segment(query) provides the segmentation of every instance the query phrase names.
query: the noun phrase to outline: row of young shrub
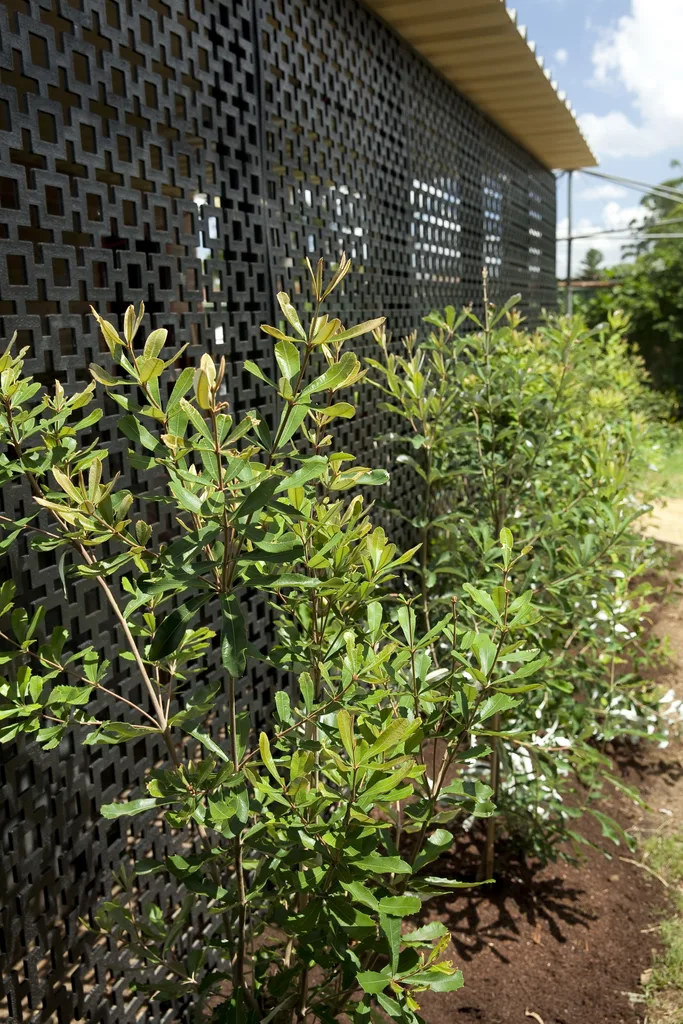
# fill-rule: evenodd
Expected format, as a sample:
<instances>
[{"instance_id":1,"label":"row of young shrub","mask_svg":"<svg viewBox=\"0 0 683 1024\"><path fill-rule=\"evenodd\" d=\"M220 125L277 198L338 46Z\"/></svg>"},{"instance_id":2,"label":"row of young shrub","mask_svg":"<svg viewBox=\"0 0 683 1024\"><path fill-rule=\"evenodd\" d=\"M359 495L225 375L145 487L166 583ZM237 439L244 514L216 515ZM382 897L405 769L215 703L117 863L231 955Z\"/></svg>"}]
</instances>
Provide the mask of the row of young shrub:
<instances>
[{"instance_id":1,"label":"row of young shrub","mask_svg":"<svg viewBox=\"0 0 683 1024\"><path fill-rule=\"evenodd\" d=\"M415 516L392 510L421 535L422 545L411 566L426 624L457 596L460 622L475 631L504 622L507 598L496 573L495 552L501 530L510 531L516 553L505 585L532 602L533 612L526 624L527 642L538 651L533 678L516 671L509 704L493 721L498 736L488 769L498 813L507 832L542 859L569 854L585 841L579 821L587 811L601 823L603 835L616 842L627 838L600 806L607 785L635 795L613 770L611 754L624 742L663 741L680 719L680 705L651 681L664 655L648 628L654 590L653 574L665 557L640 529L639 519L651 509L643 482L672 442L671 401L652 390L643 362L628 346L628 319L616 310L599 328L588 332L581 320L552 318L530 333L514 309L517 296L498 312L487 304L482 322L471 310L431 313L429 338L409 337L395 347L382 329L377 334L381 356L372 362L374 381L404 426L383 440L397 450L396 461L412 471L422 500ZM495 823L490 819L487 840L487 874L492 870ZM487 768L479 762L474 772L487 779Z\"/></svg>"},{"instance_id":2,"label":"row of young shrub","mask_svg":"<svg viewBox=\"0 0 683 1024\"><path fill-rule=\"evenodd\" d=\"M171 829L176 850L160 861L135 855L121 865L112 898L90 915L90 926L130 952L135 987L155 998L190 1001L195 1020L258 1022L388 1017L417 1024L420 992L456 990L463 975L445 955L451 937L440 922L406 926L428 900L468 884L439 870L439 858L474 817L490 822L485 879L492 875L496 821L521 834L545 857L567 836L580 837L575 819L585 804L612 835L619 830L596 806L602 780L622 785L610 771L606 745L621 736L654 734L662 728L657 693L639 674L639 663L654 658L641 631L649 593L639 579L651 561L648 545L631 527L640 510L634 483L656 425L641 367L627 356L619 324L594 336L567 322L548 325L532 337L507 308L477 323L472 313L433 315L428 340L407 339L403 355L394 354L379 319L346 329L324 310L350 268L344 258L329 279L310 265L312 300L303 321L285 294L278 295L283 321L267 327L281 377L273 382L252 362L244 366L276 393L280 418L269 426L254 409L235 422L223 397L225 368L205 354L199 367L177 371L162 328L137 341L144 310L126 312L122 334L96 313L112 362L90 366L93 383L76 395L47 391L24 373L23 354L8 349L0 360L0 484L27 481L36 509L18 523L2 517L4 549L25 542L58 558L66 586L94 579L117 621L134 677L125 688L95 645L76 649L65 626L41 633L42 608L22 609L10 580L1 586L0 740L17 741L22 733L51 749L72 729L90 746L163 738L167 763L148 763L145 792L100 808L108 819L147 813L148 829ZM358 490L384 487L386 475L334 447L334 421L355 415L350 400L369 372L407 428L398 461L415 476L422 506L409 525L419 533L413 548L399 552ZM107 449L81 441L102 413L85 411L99 384L121 408L118 430L131 442L127 462L171 513L176 536L160 544L144 516L145 495L126 488L106 471ZM276 693L274 720L257 735L236 699L250 657L279 667L295 684ZM275 609L279 639L265 657L247 641L246 594L262 593ZM172 875L180 897L171 908L144 895L146 875ZM220 618L221 674L205 672L215 633L201 616L215 607ZM363 367L351 343L374 330L381 356ZM192 932L196 908L217 922L208 939ZM467 319L478 331L460 334Z\"/></svg>"}]
</instances>

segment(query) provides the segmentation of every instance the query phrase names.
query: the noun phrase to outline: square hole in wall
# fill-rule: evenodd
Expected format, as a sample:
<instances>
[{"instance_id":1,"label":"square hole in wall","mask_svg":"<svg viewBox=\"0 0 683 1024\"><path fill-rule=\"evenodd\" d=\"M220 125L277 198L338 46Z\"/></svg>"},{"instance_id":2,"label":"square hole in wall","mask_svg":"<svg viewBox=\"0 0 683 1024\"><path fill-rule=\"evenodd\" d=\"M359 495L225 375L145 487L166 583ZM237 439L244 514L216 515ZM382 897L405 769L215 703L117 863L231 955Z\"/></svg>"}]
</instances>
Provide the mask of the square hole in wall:
<instances>
[{"instance_id":1,"label":"square hole in wall","mask_svg":"<svg viewBox=\"0 0 683 1024\"><path fill-rule=\"evenodd\" d=\"M55 186L49 185L45 185L45 194L46 208L49 215L54 216L64 216L63 194L61 189Z\"/></svg>"},{"instance_id":2,"label":"square hole in wall","mask_svg":"<svg viewBox=\"0 0 683 1024\"><path fill-rule=\"evenodd\" d=\"M0 177L0 206L7 209L20 209L18 183L14 178Z\"/></svg>"},{"instance_id":3,"label":"square hole in wall","mask_svg":"<svg viewBox=\"0 0 683 1024\"><path fill-rule=\"evenodd\" d=\"M20 286L25 286L27 283L27 278L26 261L24 256L20 254L6 254L6 260L8 279L9 285Z\"/></svg>"},{"instance_id":4,"label":"square hole in wall","mask_svg":"<svg viewBox=\"0 0 683 1024\"><path fill-rule=\"evenodd\" d=\"M59 258L52 259L53 277L53 282L56 287L69 287L71 280L69 262L67 259Z\"/></svg>"},{"instance_id":5,"label":"square hole in wall","mask_svg":"<svg viewBox=\"0 0 683 1024\"><path fill-rule=\"evenodd\" d=\"M64 356L72 355L76 352L75 341L75 333L73 328L70 328L60 328L58 336L59 340L60 353Z\"/></svg>"}]
</instances>

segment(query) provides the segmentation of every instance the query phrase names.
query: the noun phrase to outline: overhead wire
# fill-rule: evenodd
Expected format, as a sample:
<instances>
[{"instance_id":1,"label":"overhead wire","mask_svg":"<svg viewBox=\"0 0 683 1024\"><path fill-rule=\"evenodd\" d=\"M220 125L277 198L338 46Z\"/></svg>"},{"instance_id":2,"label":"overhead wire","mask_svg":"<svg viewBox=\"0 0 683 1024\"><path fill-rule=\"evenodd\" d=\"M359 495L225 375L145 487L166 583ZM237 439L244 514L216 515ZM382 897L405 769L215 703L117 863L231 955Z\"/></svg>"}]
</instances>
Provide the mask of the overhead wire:
<instances>
[{"instance_id":1,"label":"overhead wire","mask_svg":"<svg viewBox=\"0 0 683 1024\"><path fill-rule=\"evenodd\" d=\"M672 218L672 219L657 222L653 224L635 224L617 228L596 230L588 233L571 235L574 240L583 240L595 237L601 237L605 235L631 233L635 235L641 234L644 240L649 237L662 237L652 233L652 229L663 227L673 224L683 224L683 218ZM555 240L559 242L566 242L569 236L563 236ZM668 233L663 237L680 237L673 233Z\"/></svg>"},{"instance_id":2,"label":"overhead wire","mask_svg":"<svg viewBox=\"0 0 683 1024\"><path fill-rule=\"evenodd\" d=\"M618 184L631 189L673 201L683 203L683 191L664 185L649 184L637 180L588 169L582 169L580 173L593 177L608 181L614 184Z\"/></svg>"}]
</instances>

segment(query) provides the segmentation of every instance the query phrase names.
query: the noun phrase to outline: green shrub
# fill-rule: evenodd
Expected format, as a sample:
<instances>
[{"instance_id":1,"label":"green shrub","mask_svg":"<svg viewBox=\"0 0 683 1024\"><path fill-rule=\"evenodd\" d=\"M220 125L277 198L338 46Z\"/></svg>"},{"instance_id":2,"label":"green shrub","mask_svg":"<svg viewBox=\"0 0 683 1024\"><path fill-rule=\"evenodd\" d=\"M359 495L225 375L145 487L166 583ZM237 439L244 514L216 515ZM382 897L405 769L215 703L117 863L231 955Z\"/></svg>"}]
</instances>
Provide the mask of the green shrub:
<instances>
[{"instance_id":1,"label":"green shrub","mask_svg":"<svg viewBox=\"0 0 683 1024\"><path fill-rule=\"evenodd\" d=\"M644 578L658 560L654 545L638 532L635 521L649 509L639 489L654 447L662 445L670 411L666 400L652 391L641 360L631 355L624 335L626 321L615 314L601 329L589 333L579 320L550 320L531 334L514 311L517 296L499 311L487 305L483 323L468 309L458 316L452 307L426 318L432 332L423 342L411 335L397 351L382 328L376 332L381 356L369 361L373 379L406 427L384 440L398 449L397 459L418 479L423 499L414 515L395 509L418 532L423 545L411 564L413 584L426 624L457 596L460 621L475 632L492 627L508 610L506 595L495 586L494 558L501 535L519 552L509 568L508 587L534 604L533 620L526 624L538 653L533 679L511 662L507 690L518 702L492 721L496 736L488 770L495 800L507 828L541 858L556 856L563 841L583 842L577 820L586 810L597 817L609 839L623 838L620 828L598 808L604 784L624 788L610 761L612 745L625 739L666 738L668 708L677 717L677 706L659 705L660 692L642 673L659 659L657 644L646 635L653 586ZM489 823L486 871L491 872L495 819Z\"/></svg>"},{"instance_id":2,"label":"green shrub","mask_svg":"<svg viewBox=\"0 0 683 1024\"><path fill-rule=\"evenodd\" d=\"M251 362L244 367L277 393L280 417L271 429L254 410L235 421L221 395L226 366L204 355L198 368L175 369L179 353L165 358L166 330L155 330L138 344L144 309L125 313L123 336L95 312L112 360L106 368L91 364L92 384L68 397L58 382L52 393L24 374L23 352L0 357L0 484L28 483L35 505L23 521L2 520L5 552L25 533L34 549L57 557L65 586L93 579L118 622L133 676L127 689L93 647L73 648L65 625L42 634L43 608L22 609L8 580L0 587L4 676L0 681L0 739L7 742L23 733L50 749L71 729L86 744L123 744L161 736L167 751L166 763L147 762L144 790L100 809L107 819L144 814L148 830L164 822L177 836L176 852L157 862L132 851L117 873L116 895L90 916L90 926L129 950L136 987L162 999L190 999L197 1020L260 1022L312 1018L328 1021L343 1011L362 1021L378 1006L396 1020L414 1024L419 992L456 990L463 977L443 955L450 935L438 922L404 934L403 919L417 913L425 900L463 885L431 865L453 842L444 825L459 817L492 815L491 789L475 774L476 759L488 756L492 721L519 706L520 683L545 661L523 641L536 615L528 586L516 595L510 579L523 579L506 530L499 543L487 535L485 579L471 594L483 609L475 634L447 599L426 625L401 591L401 574L417 550L400 553L374 521L356 488L384 483L386 473L356 465L351 455L335 450L330 425L355 413L345 394L360 386L365 373L348 342L382 325L379 319L346 329L322 311L350 268L344 258L326 286L321 263L311 274L314 311L304 327L286 294L279 294L282 327L268 327L281 377L273 383ZM160 543L143 515L146 495L132 492L107 473L107 449L80 440L102 413L85 411L98 384L121 409L118 430L130 443L127 460L170 513L174 536ZM296 684L275 694L275 716L257 736L236 700L248 659L260 659L290 672ZM243 611L246 592L261 592L276 610L279 639L264 657L248 643ZM144 876L159 872L177 881L178 903L162 906L144 895ZM217 923L208 939L193 935L190 917L196 906ZM219 619L222 672L206 673Z\"/></svg>"}]
</instances>

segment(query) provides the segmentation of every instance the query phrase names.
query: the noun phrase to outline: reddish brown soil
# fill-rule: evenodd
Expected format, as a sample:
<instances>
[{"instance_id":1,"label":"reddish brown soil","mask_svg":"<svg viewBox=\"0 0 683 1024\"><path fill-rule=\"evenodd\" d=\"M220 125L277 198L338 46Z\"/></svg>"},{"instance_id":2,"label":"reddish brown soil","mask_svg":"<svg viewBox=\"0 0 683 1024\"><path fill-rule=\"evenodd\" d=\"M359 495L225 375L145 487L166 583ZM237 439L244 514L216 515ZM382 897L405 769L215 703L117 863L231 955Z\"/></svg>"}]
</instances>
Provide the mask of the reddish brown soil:
<instances>
[{"instance_id":1,"label":"reddish brown soil","mask_svg":"<svg viewBox=\"0 0 683 1024\"><path fill-rule=\"evenodd\" d=\"M639 996L641 973L650 966L656 938L651 928L655 908L661 904L660 883L641 869L618 859L629 851L615 848L610 861L593 851L580 867L558 864L539 869L509 857L495 886L471 890L467 896L447 897L430 905L430 918L442 920L452 932L452 958L462 967L466 986L456 994L432 996L426 993L420 1000L427 1024L525 1024L540 1019L545 1024L635 1024L643 1019L642 1006L632 1003L629 994ZM622 811L621 823L629 824Z\"/></svg>"}]
</instances>

